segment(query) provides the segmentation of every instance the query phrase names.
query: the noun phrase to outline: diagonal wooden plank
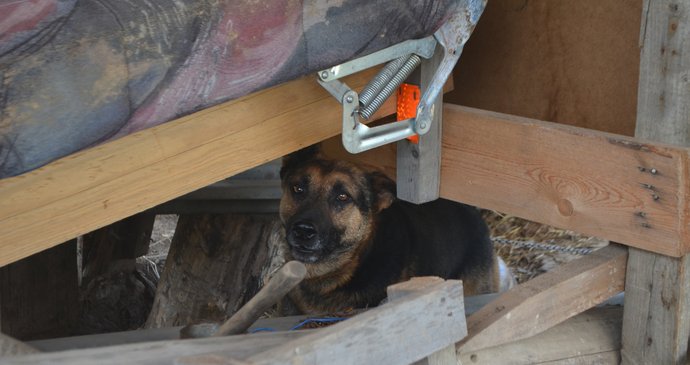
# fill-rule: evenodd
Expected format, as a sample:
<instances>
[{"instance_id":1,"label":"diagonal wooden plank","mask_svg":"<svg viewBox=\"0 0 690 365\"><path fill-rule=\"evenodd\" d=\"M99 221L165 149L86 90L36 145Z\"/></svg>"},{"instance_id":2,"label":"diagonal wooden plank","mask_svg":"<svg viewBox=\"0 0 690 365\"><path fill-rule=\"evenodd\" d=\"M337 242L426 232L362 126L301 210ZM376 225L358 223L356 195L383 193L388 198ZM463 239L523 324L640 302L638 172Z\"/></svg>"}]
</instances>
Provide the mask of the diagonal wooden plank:
<instances>
[{"instance_id":1,"label":"diagonal wooden plank","mask_svg":"<svg viewBox=\"0 0 690 365\"><path fill-rule=\"evenodd\" d=\"M538 334L600 303L623 290L628 248L613 244L589 255L562 265L551 271L541 275L506 292L468 318L468 337L458 345L459 352L465 353L522 339Z\"/></svg>"}]
</instances>

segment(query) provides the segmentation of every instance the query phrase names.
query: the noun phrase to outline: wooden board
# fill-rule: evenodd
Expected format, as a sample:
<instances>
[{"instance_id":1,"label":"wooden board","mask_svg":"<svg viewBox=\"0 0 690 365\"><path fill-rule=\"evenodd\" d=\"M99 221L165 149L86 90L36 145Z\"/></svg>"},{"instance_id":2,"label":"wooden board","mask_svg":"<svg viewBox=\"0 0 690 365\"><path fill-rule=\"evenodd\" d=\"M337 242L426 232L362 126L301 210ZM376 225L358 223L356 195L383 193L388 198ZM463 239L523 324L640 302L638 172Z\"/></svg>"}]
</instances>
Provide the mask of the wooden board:
<instances>
[{"instance_id":1,"label":"wooden board","mask_svg":"<svg viewBox=\"0 0 690 365\"><path fill-rule=\"evenodd\" d=\"M501 0L488 2L481 19L466 46L455 70L456 90L445 97L445 101L455 104L631 136L635 130L636 100L640 58L639 37L642 0L600 0L554 1Z\"/></svg>"},{"instance_id":2,"label":"wooden board","mask_svg":"<svg viewBox=\"0 0 690 365\"><path fill-rule=\"evenodd\" d=\"M463 307L462 282L449 280L404 296L352 318L249 358L248 361L258 364L333 364L373 364L406 365L427 356L460 340L466 335L465 317Z\"/></svg>"},{"instance_id":3,"label":"wooden board","mask_svg":"<svg viewBox=\"0 0 690 365\"><path fill-rule=\"evenodd\" d=\"M623 313L623 308L618 306L608 306L589 310L535 336L501 345L495 346L472 352L460 353L461 364L491 365L495 364L508 365L562 365L619 364L621 343L621 326Z\"/></svg>"},{"instance_id":4,"label":"wooden board","mask_svg":"<svg viewBox=\"0 0 690 365\"><path fill-rule=\"evenodd\" d=\"M690 184L688 173L688 149L643 141L606 133L445 104L441 196L555 226L672 256L680 256L690 249L688 196L690 196Z\"/></svg>"},{"instance_id":5,"label":"wooden board","mask_svg":"<svg viewBox=\"0 0 690 365\"><path fill-rule=\"evenodd\" d=\"M213 355L224 358L238 359L244 359L256 353L270 349L295 339L309 335L309 330L293 331L222 337L214 337L199 339L173 340L137 343L117 346L111 346L77 350L62 351L53 353L46 353L2 359L4 365L16 364L35 365L47 364L56 365L84 365L88 364L111 365L131 364L154 365L173 364L178 359L184 359L198 355Z\"/></svg>"},{"instance_id":6,"label":"wooden board","mask_svg":"<svg viewBox=\"0 0 690 365\"><path fill-rule=\"evenodd\" d=\"M562 265L547 273L543 274L504 293L468 318L468 337L459 344L458 348L461 353L470 353L485 348L515 341L538 334L594 306L623 291L625 278L625 270L627 258L627 248L619 245L610 245L591 254Z\"/></svg>"},{"instance_id":7,"label":"wooden board","mask_svg":"<svg viewBox=\"0 0 690 365\"><path fill-rule=\"evenodd\" d=\"M44 167L16 177L0 180L0 266L4 265L53 246L58 243L91 231L217 181L337 134L340 129L341 108L335 100L317 84L314 77L306 77L238 99L64 158ZM345 80L355 90L367 83L377 70L369 70ZM390 101L372 119L394 113L395 107Z\"/></svg>"}]
</instances>

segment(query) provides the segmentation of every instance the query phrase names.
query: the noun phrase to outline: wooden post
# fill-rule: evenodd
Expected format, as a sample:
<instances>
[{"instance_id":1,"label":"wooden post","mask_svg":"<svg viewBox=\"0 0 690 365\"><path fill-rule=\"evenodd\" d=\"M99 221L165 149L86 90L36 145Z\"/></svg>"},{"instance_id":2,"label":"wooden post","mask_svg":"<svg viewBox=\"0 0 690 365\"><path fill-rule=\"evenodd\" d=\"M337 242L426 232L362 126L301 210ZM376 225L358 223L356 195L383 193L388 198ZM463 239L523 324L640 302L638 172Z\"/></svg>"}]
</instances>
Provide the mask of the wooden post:
<instances>
[{"instance_id":1,"label":"wooden post","mask_svg":"<svg viewBox=\"0 0 690 365\"><path fill-rule=\"evenodd\" d=\"M244 304L255 295L274 266L279 267L281 262L271 262L273 257L283 257L278 253L281 229L277 215L198 214L180 216L162 276L159 282L153 306L145 327L168 327L203 322L216 322L224 320L234 313Z\"/></svg>"},{"instance_id":2,"label":"wooden post","mask_svg":"<svg viewBox=\"0 0 690 365\"><path fill-rule=\"evenodd\" d=\"M685 364L688 359L687 353L690 330L690 254L677 259L631 248L626 279L626 292L621 356L623 364ZM641 31L641 56L636 137L686 146L690 145L690 109L687 105L690 98L689 79L690 51L682 48L690 34L690 0L646 0L643 7ZM665 171L653 170L655 166L646 166L647 171L656 176L664 176ZM679 200L687 199L687 195L680 195Z\"/></svg>"},{"instance_id":3,"label":"wooden post","mask_svg":"<svg viewBox=\"0 0 690 365\"><path fill-rule=\"evenodd\" d=\"M421 291L430 286L445 282L441 277L417 277L405 282L396 284L388 287L387 290L387 296L389 301L393 301L398 300L406 295ZM458 358L455 344L452 344L432 354L425 358L414 363L414 365L454 365L458 364Z\"/></svg>"},{"instance_id":4,"label":"wooden post","mask_svg":"<svg viewBox=\"0 0 690 365\"><path fill-rule=\"evenodd\" d=\"M401 199L415 203L422 203L435 200L439 197L440 175L442 119L443 99L443 93L441 93L433 105L434 112L430 129L425 135L420 136L417 144L404 140L397 143L397 195ZM438 45L435 54L431 59L423 61L421 67L420 83L422 94L427 89L435 72L443 57L444 49Z\"/></svg>"},{"instance_id":5,"label":"wooden post","mask_svg":"<svg viewBox=\"0 0 690 365\"><path fill-rule=\"evenodd\" d=\"M126 259L134 260L138 257L145 255L148 251L151 235L156 214L148 213L142 213L124 219L83 236L83 259L82 263L84 279L88 280L106 271L110 263L115 260Z\"/></svg>"},{"instance_id":6,"label":"wooden post","mask_svg":"<svg viewBox=\"0 0 690 365\"><path fill-rule=\"evenodd\" d=\"M0 313L2 332L23 341L37 339L66 336L70 334L71 327L74 323L78 308L78 288L76 240L72 240L40 253L1 268L0 273Z\"/></svg>"}]
</instances>

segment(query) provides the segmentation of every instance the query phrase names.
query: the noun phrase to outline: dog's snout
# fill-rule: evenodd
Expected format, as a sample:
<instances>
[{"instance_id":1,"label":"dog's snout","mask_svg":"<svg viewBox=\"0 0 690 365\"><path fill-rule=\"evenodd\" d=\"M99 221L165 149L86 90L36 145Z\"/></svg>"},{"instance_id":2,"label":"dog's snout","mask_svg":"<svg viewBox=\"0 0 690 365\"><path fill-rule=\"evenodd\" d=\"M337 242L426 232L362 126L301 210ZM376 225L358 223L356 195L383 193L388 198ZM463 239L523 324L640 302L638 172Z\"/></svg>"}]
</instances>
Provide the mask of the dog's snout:
<instances>
[{"instance_id":1,"label":"dog's snout","mask_svg":"<svg viewBox=\"0 0 690 365\"><path fill-rule=\"evenodd\" d=\"M312 239L316 236L317 232L316 228L313 224L306 222L299 222L294 224L292 230L295 237L296 238L303 241L307 241Z\"/></svg>"}]
</instances>

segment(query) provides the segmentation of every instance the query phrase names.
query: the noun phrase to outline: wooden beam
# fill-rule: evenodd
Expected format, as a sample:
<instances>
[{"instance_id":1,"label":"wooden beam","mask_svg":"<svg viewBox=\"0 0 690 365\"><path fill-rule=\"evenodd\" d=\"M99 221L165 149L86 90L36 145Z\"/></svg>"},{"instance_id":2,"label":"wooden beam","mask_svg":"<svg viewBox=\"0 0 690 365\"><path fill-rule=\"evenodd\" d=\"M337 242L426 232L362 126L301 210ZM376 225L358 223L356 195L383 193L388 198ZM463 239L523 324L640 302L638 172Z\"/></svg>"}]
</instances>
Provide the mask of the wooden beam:
<instances>
[{"instance_id":1,"label":"wooden beam","mask_svg":"<svg viewBox=\"0 0 690 365\"><path fill-rule=\"evenodd\" d=\"M340 105L317 84L314 77L306 77L192 114L181 118L66 157L41 168L19 176L0 180L0 266L4 265L91 231L169 200L339 133L341 113ZM365 85L377 70L369 70L345 80L355 89ZM373 119L394 113L395 107L391 101L381 108Z\"/></svg>"},{"instance_id":2,"label":"wooden beam","mask_svg":"<svg viewBox=\"0 0 690 365\"><path fill-rule=\"evenodd\" d=\"M660 144L653 144L627 137L445 104L441 196L447 198L599 237L671 256L680 256L690 249L690 210L687 197L690 193L690 182L688 172L688 149Z\"/></svg>"},{"instance_id":3,"label":"wooden beam","mask_svg":"<svg viewBox=\"0 0 690 365\"><path fill-rule=\"evenodd\" d=\"M506 292L468 318L468 337L458 345L460 352L467 353L533 336L546 330L602 302L623 290L627 257L627 247L610 245L580 259L564 264L549 272L541 275Z\"/></svg>"},{"instance_id":4,"label":"wooden beam","mask_svg":"<svg viewBox=\"0 0 690 365\"><path fill-rule=\"evenodd\" d=\"M247 360L259 364L375 364L406 365L429 355L450 345L463 338L466 334L465 319L463 307L462 282L449 280L409 294L337 324L252 357Z\"/></svg>"},{"instance_id":5,"label":"wooden beam","mask_svg":"<svg viewBox=\"0 0 690 365\"><path fill-rule=\"evenodd\" d=\"M690 359L688 354L690 330L690 254L679 258L667 257L640 250L631 249L626 282L626 293L623 326L623 347L621 352L623 364L687 364ZM686 41L690 36L690 0L666 0L652 1L646 0L643 6L640 36L641 58L639 78L636 137L685 146L690 146L690 110L687 105L690 97L688 66L690 62L690 50ZM670 244L675 241L666 237L649 237L654 245ZM678 221L680 225L678 232L685 233L689 224L682 215ZM687 200L690 195L685 191L679 191L679 201Z\"/></svg>"},{"instance_id":6,"label":"wooden beam","mask_svg":"<svg viewBox=\"0 0 690 365\"><path fill-rule=\"evenodd\" d=\"M623 308L619 306L608 306L600 308L595 308L578 315L535 336L475 351L460 353L461 364L491 365L496 364L527 365L537 364L544 365L576 365L605 364L618 365L620 360L621 330Z\"/></svg>"},{"instance_id":7,"label":"wooden beam","mask_svg":"<svg viewBox=\"0 0 690 365\"><path fill-rule=\"evenodd\" d=\"M430 129L427 133L418 137L418 143L413 143L407 139L397 142L397 194L400 199L419 204L435 200L439 198L441 150L443 96L442 92L432 106L433 112ZM431 59L422 61L419 80L420 88L422 93L426 91L444 55L444 49L438 46L434 55Z\"/></svg>"}]
</instances>

